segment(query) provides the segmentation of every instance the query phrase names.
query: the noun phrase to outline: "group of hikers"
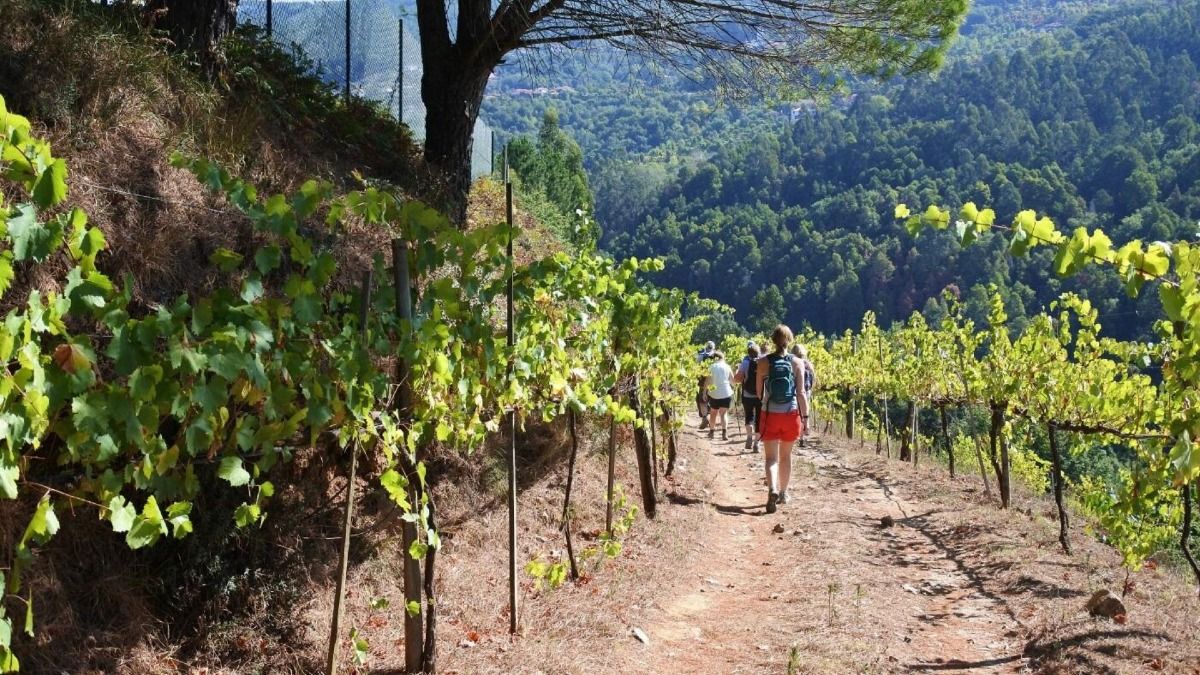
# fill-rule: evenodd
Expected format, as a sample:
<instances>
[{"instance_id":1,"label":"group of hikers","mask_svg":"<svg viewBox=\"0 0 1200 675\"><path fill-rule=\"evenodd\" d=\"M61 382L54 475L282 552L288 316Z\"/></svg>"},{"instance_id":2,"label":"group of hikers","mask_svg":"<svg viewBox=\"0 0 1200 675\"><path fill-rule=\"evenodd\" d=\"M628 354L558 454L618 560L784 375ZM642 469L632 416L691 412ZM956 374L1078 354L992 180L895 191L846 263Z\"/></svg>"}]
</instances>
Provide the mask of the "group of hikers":
<instances>
[{"instance_id":1,"label":"group of hikers","mask_svg":"<svg viewBox=\"0 0 1200 675\"><path fill-rule=\"evenodd\" d=\"M752 340L748 342L745 354L735 371L727 362L724 354L710 340L696 358L705 367L699 378L697 401L701 429L707 429L712 440L719 425L722 440L727 440L727 413L735 398L735 388L739 388L746 428L745 451L756 451L761 441L764 454L768 493L766 513L774 513L779 505L790 502L791 455L795 442L806 437L813 389L816 382L815 370L803 346L795 343L791 328L781 324L772 331L770 343L759 344Z\"/></svg>"}]
</instances>

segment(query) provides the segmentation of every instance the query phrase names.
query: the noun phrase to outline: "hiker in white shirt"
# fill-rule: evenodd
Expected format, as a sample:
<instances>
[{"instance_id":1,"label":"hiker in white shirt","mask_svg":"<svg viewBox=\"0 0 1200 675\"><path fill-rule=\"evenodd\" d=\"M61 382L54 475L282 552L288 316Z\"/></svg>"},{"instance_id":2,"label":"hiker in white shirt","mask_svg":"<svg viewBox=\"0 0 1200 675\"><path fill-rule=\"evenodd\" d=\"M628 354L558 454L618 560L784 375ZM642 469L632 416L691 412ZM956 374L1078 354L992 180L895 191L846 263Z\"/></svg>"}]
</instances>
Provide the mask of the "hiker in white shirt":
<instances>
[{"instance_id":1,"label":"hiker in white shirt","mask_svg":"<svg viewBox=\"0 0 1200 675\"><path fill-rule=\"evenodd\" d=\"M723 352L715 351L712 356L713 362L709 369L708 387L709 419L709 438L713 439L718 419L720 423L722 440L727 440L727 412L731 405L734 392L733 381L734 374L731 368L725 360Z\"/></svg>"}]
</instances>

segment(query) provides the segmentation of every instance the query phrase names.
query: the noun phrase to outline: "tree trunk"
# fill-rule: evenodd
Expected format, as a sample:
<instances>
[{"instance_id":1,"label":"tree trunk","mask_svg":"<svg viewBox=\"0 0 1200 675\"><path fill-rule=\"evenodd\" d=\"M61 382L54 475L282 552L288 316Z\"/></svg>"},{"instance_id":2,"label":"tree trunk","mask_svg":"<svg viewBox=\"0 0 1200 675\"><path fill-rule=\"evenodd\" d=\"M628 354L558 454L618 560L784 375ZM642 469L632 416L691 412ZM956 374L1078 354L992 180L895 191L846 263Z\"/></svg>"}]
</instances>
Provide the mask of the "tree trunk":
<instances>
[{"instance_id":1,"label":"tree trunk","mask_svg":"<svg viewBox=\"0 0 1200 675\"><path fill-rule=\"evenodd\" d=\"M153 16L160 16L156 23L158 27L166 30L178 48L193 51L199 56L201 64L209 75L214 75L220 64L218 45L220 41L236 27L238 0L150 0L145 9Z\"/></svg>"},{"instance_id":2,"label":"tree trunk","mask_svg":"<svg viewBox=\"0 0 1200 675\"><path fill-rule=\"evenodd\" d=\"M424 69L422 80L422 99L426 107L424 159L442 173L446 181L446 209L452 221L460 225L465 224L466 207L472 179L472 160L473 132L491 70L465 67L452 48L447 54L427 47L424 32L422 28L422 50Z\"/></svg>"},{"instance_id":3,"label":"tree trunk","mask_svg":"<svg viewBox=\"0 0 1200 675\"><path fill-rule=\"evenodd\" d=\"M652 519L656 518L656 506L657 496L654 490L651 445L649 437L645 426L634 424L634 430L635 448L643 505L647 518ZM635 385L628 395L630 407L634 410L639 420L644 420L639 394L639 385Z\"/></svg>"},{"instance_id":4,"label":"tree trunk","mask_svg":"<svg viewBox=\"0 0 1200 675\"><path fill-rule=\"evenodd\" d=\"M939 409L942 435L944 440L948 458L950 478L954 478L956 469L955 464L955 457L953 443L948 433L948 426L947 415L944 404Z\"/></svg>"},{"instance_id":5,"label":"tree trunk","mask_svg":"<svg viewBox=\"0 0 1200 675\"><path fill-rule=\"evenodd\" d=\"M1049 445L1051 453L1053 477L1054 495L1059 521L1059 541L1065 553L1071 554L1069 539L1069 518L1064 503L1064 478L1060 451L1057 443L1056 430L1054 424L1048 424L1048 431Z\"/></svg>"}]
</instances>

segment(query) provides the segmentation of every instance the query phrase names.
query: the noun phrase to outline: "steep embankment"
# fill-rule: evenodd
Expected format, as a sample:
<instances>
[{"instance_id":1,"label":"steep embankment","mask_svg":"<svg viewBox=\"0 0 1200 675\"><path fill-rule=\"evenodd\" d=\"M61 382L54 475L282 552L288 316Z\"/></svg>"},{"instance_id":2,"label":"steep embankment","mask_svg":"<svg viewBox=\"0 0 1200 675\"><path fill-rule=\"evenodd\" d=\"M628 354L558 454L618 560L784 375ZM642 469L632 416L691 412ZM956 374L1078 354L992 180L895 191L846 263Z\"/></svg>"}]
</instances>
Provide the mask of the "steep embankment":
<instances>
[{"instance_id":1,"label":"steep embankment","mask_svg":"<svg viewBox=\"0 0 1200 675\"><path fill-rule=\"evenodd\" d=\"M940 465L916 468L889 461L842 438L822 437L794 454L794 501L774 515L765 515L761 456L742 453L740 435L726 443L709 441L691 428L680 435L685 463L675 482L667 483L665 517L632 539L625 556L638 559L634 568L625 559L585 585L567 587L526 607L526 630L514 645L498 636L452 650L443 661L454 672L540 672L839 673L946 672L999 673L1196 673L1200 665L1200 632L1192 619L1198 607L1194 589L1172 570L1148 569L1127 577L1115 552L1075 530L1076 555L1067 557L1058 548L1052 506L1040 498L1019 495L1017 509L999 513L970 474L951 481ZM1127 615L1121 622L1089 617L1084 606L1093 591L1108 588L1119 595L1125 584ZM496 622L476 620L471 629L491 636ZM894 526L880 527L883 516L894 518ZM633 628L643 631L646 644L634 636Z\"/></svg>"}]
</instances>

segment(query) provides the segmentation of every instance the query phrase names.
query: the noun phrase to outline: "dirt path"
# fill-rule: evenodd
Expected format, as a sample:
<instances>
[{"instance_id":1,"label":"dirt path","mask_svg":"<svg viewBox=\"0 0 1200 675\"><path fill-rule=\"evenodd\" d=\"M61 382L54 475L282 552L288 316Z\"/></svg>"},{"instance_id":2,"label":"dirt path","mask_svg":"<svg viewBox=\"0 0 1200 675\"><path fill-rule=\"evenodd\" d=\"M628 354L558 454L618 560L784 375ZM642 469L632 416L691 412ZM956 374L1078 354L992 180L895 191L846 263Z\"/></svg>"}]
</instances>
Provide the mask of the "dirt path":
<instances>
[{"instance_id":1,"label":"dirt path","mask_svg":"<svg viewBox=\"0 0 1200 675\"><path fill-rule=\"evenodd\" d=\"M976 569L963 563L952 548L943 545L937 512L906 500L887 481L852 463L833 441L814 440L793 454L793 501L774 515L765 514L762 455L743 452L741 435L712 442L695 430L694 422L681 436L686 453L709 453L704 471L714 478L707 495L671 494L672 501L712 509L699 534L700 551L677 575L662 604L647 609L638 620L650 643L634 643L647 673L727 673L788 672L789 660L797 673L930 672L1019 673L1024 663L1018 622L1002 599L988 593ZM893 517L895 526L880 527L882 516Z\"/></svg>"}]
</instances>

